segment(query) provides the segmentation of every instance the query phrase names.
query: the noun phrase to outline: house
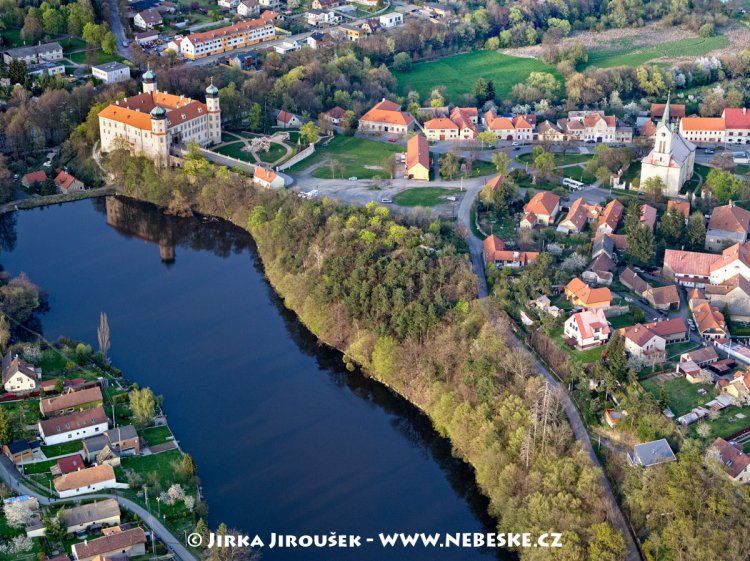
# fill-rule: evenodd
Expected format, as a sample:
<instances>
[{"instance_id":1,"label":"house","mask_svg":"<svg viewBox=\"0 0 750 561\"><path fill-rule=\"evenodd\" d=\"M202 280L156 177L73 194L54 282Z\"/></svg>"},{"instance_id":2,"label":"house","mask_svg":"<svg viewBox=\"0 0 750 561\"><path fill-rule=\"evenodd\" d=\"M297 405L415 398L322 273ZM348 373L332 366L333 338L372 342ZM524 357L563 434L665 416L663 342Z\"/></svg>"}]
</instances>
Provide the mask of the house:
<instances>
[{"instance_id":1,"label":"house","mask_svg":"<svg viewBox=\"0 0 750 561\"><path fill-rule=\"evenodd\" d=\"M516 129L511 119L506 117L499 116L493 111L487 111L483 117L483 122L487 130L493 132L498 139L510 141L516 140Z\"/></svg>"},{"instance_id":2,"label":"house","mask_svg":"<svg viewBox=\"0 0 750 561\"><path fill-rule=\"evenodd\" d=\"M473 139L477 134L476 124L477 122L477 110L474 108L462 108L456 107L451 112L449 117L442 115L431 119L425 123L424 128L425 136L430 140L436 141L441 140Z\"/></svg>"},{"instance_id":3,"label":"house","mask_svg":"<svg viewBox=\"0 0 750 561\"><path fill-rule=\"evenodd\" d=\"M101 453L106 450L105 456L112 452L109 448L109 441L105 433L103 433L87 438L83 442L83 454L86 460L90 463L99 463L99 458Z\"/></svg>"},{"instance_id":4,"label":"house","mask_svg":"<svg viewBox=\"0 0 750 561\"><path fill-rule=\"evenodd\" d=\"M611 292L608 288L604 287L600 288L591 288L578 278L574 278L565 286L565 295L571 302L574 306L579 306L585 309L591 309L598 308L605 309L609 307L612 299Z\"/></svg>"},{"instance_id":5,"label":"house","mask_svg":"<svg viewBox=\"0 0 750 561\"><path fill-rule=\"evenodd\" d=\"M685 118L680 121L680 132L676 131L670 121L670 114L669 101L667 101L662 118L658 125L654 139L654 146L650 153L642 160L639 189L645 189L650 178L660 178L665 185L664 194L671 197L678 196L682 186L693 176L696 146L681 134Z\"/></svg>"},{"instance_id":6,"label":"house","mask_svg":"<svg viewBox=\"0 0 750 561\"><path fill-rule=\"evenodd\" d=\"M424 4L425 8L431 16L441 18L448 17L454 13L449 6L445 4L441 3L433 2L429 2Z\"/></svg>"},{"instance_id":7,"label":"house","mask_svg":"<svg viewBox=\"0 0 750 561\"><path fill-rule=\"evenodd\" d=\"M485 239L483 243L483 251L486 264L494 263L497 268L508 267L515 268L527 266L535 261L539 254L536 252L524 252L507 250L503 241L493 234Z\"/></svg>"},{"instance_id":8,"label":"house","mask_svg":"<svg viewBox=\"0 0 750 561\"><path fill-rule=\"evenodd\" d=\"M60 498L65 498L100 491L104 489L116 488L117 484L114 471L112 467L108 465L99 465L92 467L83 469L66 474L59 477L54 480L54 486Z\"/></svg>"},{"instance_id":9,"label":"house","mask_svg":"<svg viewBox=\"0 0 750 561\"><path fill-rule=\"evenodd\" d=\"M691 302L691 308L698 332L703 338L711 340L727 338L729 334L724 317L721 311L706 301L695 303Z\"/></svg>"},{"instance_id":10,"label":"house","mask_svg":"<svg viewBox=\"0 0 750 561\"><path fill-rule=\"evenodd\" d=\"M418 134L410 138L407 143L406 162L406 177L409 179L429 181L430 167L430 159L429 146L427 140L424 136Z\"/></svg>"},{"instance_id":11,"label":"house","mask_svg":"<svg viewBox=\"0 0 750 561\"><path fill-rule=\"evenodd\" d=\"M750 456L744 454L741 444L728 442L722 438L717 438L710 447L710 452L714 454L716 458L721 464L728 476L736 483L746 483L750 482Z\"/></svg>"},{"instance_id":12,"label":"house","mask_svg":"<svg viewBox=\"0 0 750 561\"><path fill-rule=\"evenodd\" d=\"M674 281L678 284L683 286L690 287L702 286L710 282L712 264L718 260L720 256L713 254L667 249L665 252L663 264L663 275L667 278Z\"/></svg>"},{"instance_id":13,"label":"house","mask_svg":"<svg viewBox=\"0 0 750 561\"><path fill-rule=\"evenodd\" d=\"M238 53L226 59L226 64L234 68L246 71L254 69L258 59L254 53Z\"/></svg>"},{"instance_id":14,"label":"house","mask_svg":"<svg viewBox=\"0 0 750 561\"><path fill-rule=\"evenodd\" d=\"M630 358L635 359L647 364L655 364L663 362L666 358L666 342L664 338L645 325L638 323L638 324L620 329L619 332L623 337L624 347L626 352Z\"/></svg>"},{"instance_id":15,"label":"house","mask_svg":"<svg viewBox=\"0 0 750 561\"><path fill-rule=\"evenodd\" d=\"M339 18L333 10L321 10L311 9L306 14L308 24L316 26L328 25L332 25L339 21Z\"/></svg>"},{"instance_id":16,"label":"house","mask_svg":"<svg viewBox=\"0 0 750 561\"><path fill-rule=\"evenodd\" d=\"M147 9L136 14L133 22L136 27L142 30L152 29L157 26L161 26L163 22L161 14L156 9Z\"/></svg>"},{"instance_id":17,"label":"house","mask_svg":"<svg viewBox=\"0 0 750 561\"><path fill-rule=\"evenodd\" d=\"M311 6L314 9L325 10L335 8L341 4L336 0L313 0Z\"/></svg>"},{"instance_id":18,"label":"house","mask_svg":"<svg viewBox=\"0 0 750 561\"><path fill-rule=\"evenodd\" d=\"M336 43L333 39L328 33L324 33L320 31L315 31L308 36L306 40L307 44L310 48L316 50L325 47L334 45Z\"/></svg>"},{"instance_id":19,"label":"house","mask_svg":"<svg viewBox=\"0 0 750 561\"><path fill-rule=\"evenodd\" d=\"M361 30L367 34L371 35L381 30L381 25L379 19L374 18L370 18L362 22L360 26Z\"/></svg>"},{"instance_id":20,"label":"house","mask_svg":"<svg viewBox=\"0 0 750 561\"><path fill-rule=\"evenodd\" d=\"M732 201L727 205L717 207L713 209L707 229L705 244L705 249L709 251L721 251L726 247L738 243L743 244L747 241L748 233L750 230L750 212L737 206Z\"/></svg>"},{"instance_id":21,"label":"house","mask_svg":"<svg viewBox=\"0 0 750 561\"><path fill-rule=\"evenodd\" d=\"M57 61L63 59L63 47L57 42L52 42L36 45L19 47L7 50L3 52L3 61L7 66L14 60L24 61L27 65L36 64L42 61Z\"/></svg>"},{"instance_id":22,"label":"house","mask_svg":"<svg viewBox=\"0 0 750 561\"><path fill-rule=\"evenodd\" d=\"M185 58L192 60L247 47L276 39L277 37L276 29L272 21L277 14L262 12L258 18L243 20L231 25L207 31L195 32L183 37L179 42L179 51Z\"/></svg>"},{"instance_id":23,"label":"house","mask_svg":"<svg viewBox=\"0 0 750 561\"><path fill-rule=\"evenodd\" d=\"M697 365L702 367L715 362L718 360L718 354L713 346L707 346L684 353L680 355L680 363L691 361Z\"/></svg>"},{"instance_id":24,"label":"house","mask_svg":"<svg viewBox=\"0 0 750 561\"><path fill-rule=\"evenodd\" d=\"M668 118L673 121L678 121L686 117L686 109L684 104L664 104L652 103L650 109L650 115L651 119L656 120L662 119L668 106Z\"/></svg>"},{"instance_id":25,"label":"house","mask_svg":"<svg viewBox=\"0 0 750 561\"><path fill-rule=\"evenodd\" d=\"M72 545L72 551L77 561L93 561L97 556L106 557L120 556L129 557L145 556L147 539L143 529L137 527L129 529L123 529L109 533L102 537Z\"/></svg>"},{"instance_id":26,"label":"house","mask_svg":"<svg viewBox=\"0 0 750 561\"><path fill-rule=\"evenodd\" d=\"M610 285L613 279L613 271L615 267L615 264L611 257L605 254L601 254L594 258L587 268L582 274L581 277L586 281L602 285Z\"/></svg>"},{"instance_id":27,"label":"house","mask_svg":"<svg viewBox=\"0 0 750 561\"><path fill-rule=\"evenodd\" d=\"M298 128L303 124L302 119L298 116L292 113L286 111L280 110L276 115L276 126L283 128Z\"/></svg>"},{"instance_id":28,"label":"house","mask_svg":"<svg viewBox=\"0 0 750 561\"><path fill-rule=\"evenodd\" d=\"M750 143L750 113L748 113L747 108L725 108L722 113L725 124L725 139L727 143L744 144Z\"/></svg>"},{"instance_id":29,"label":"house","mask_svg":"<svg viewBox=\"0 0 750 561\"><path fill-rule=\"evenodd\" d=\"M58 191L64 194L81 191L85 190L85 185L73 176L64 171L60 171L55 178L54 182L57 187Z\"/></svg>"},{"instance_id":30,"label":"house","mask_svg":"<svg viewBox=\"0 0 750 561\"><path fill-rule=\"evenodd\" d=\"M353 24L345 23L340 26L340 28L344 33L347 40L353 42L358 42L366 33L358 26Z\"/></svg>"},{"instance_id":31,"label":"house","mask_svg":"<svg viewBox=\"0 0 750 561\"><path fill-rule=\"evenodd\" d=\"M109 448L115 453L120 456L126 456L139 455L141 452L140 439L134 426L132 425L114 427L103 434L107 440Z\"/></svg>"},{"instance_id":32,"label":"house","mask_svg":"<svg viewBox=\"0 0 750 561\"><path fill-rule=\"evenodd\" d=\"M656 125L652 120L648 120L641 124L638 128L638 132L641 137L645 137L649 139L653 139L656 134Z\"/></svg>"},{"instance_id":33,"label":"house","mask_svg":"<svg viewBox=\"0 0 750 561\"><path fill-rule=\"evenodd\" d=\"M559 126L549 121L544 121L538 125L537 132L539 140L550 142L560 142L567 141L568 137Z\"/></svg>"},{"instance_id":34,"label":"house","mask_svg":"<svg viewBox=\"0 0 750 561\"><path fill-rule=\"evenodd\" d=\"M529 115L519 115L513 117L512 121L515 131L514 139L526 143L534 140L533 130L535 125Z\"/></svg>"},{"instance_id":35,"label":"house","mask_svg":"<svg viewBox=\"0 0 750 561\"><path fill-rule=\"evenodd\" d=\"M346 115L346 111L342 108L337 106L322 114L323 117L334 125L341 125Z\"/></svg>"},{"instance_id":36,"label":"house","mask_svg":"<svg viewBox=\"0 0 750 561\"><path fill-rule=\"evenodd\" d=\"M37 389L41 380L41 370L27 363L16 354L9 351L2 360L2 381L3 387L6 392L21 393L30 392Z\"/></svg>"},{"instance_id":37,"label":"house","mask_svg":"<svg viewBox=\"0 0 750 561\"><path fill-rule=\"evenodd\" d=\"M586 225L599 217L602 211L601 205L595 204L590 204L582 197L575 200L570 207L567 216L557 227L557 231L568 234L573 233L578 233L582 232Z\"/></svg>"},{"instance_id":38,"label":"house","mask_svg":"<svg viewBox=\"0 0 750 561\"><path fill-rule=\"evenodd\" d=\"M532 227L538 224L546 226L553 224L560 209L560 197L548 191L540 191L535 194L523 208L525 214L521 222L521 227Z\"/></svg>"},{"instance_id":39,"label":"house","mask_svg":"<svg viewBox=\"0 0 750 561\"><path fill-rule=\"evenodd\" d=\"M685 220L685 223L687 223L689 218L691 205L689 201L684 201L673 199L669 199L667 203L667 213L673 210L675 210L684 216Z\"/></svg>"},{"instance_id":40,"label":"house","mask_svg":"<svg viewBox=\"0 0 750 561\"><path fill-rule=\"evenodd\" d=\"M51 469L52 475L63 475L84 469L86 467L80 454L76 454L71 456L67 456L59 459Z\"/></svg>"},{"instance_id":41,"label":"house","mask_svg":"<svg viewBox=\"0 0 750 561\"><path fill-rule=\"evenodd\" d=\"M217 5L223 8L230 9L236 9L239 3L239 0L218 0Z\"/></svg>"},{"instance_id":42,"label":"house","mask_svg":"<svg viewBox=\"0 0 750 561\"><path fill-rule=\"evenodd\" d=\"M720 117L687 117L680 120L679 129L680 134L687 140L691 142L711 143L716 144L725 142L726 136L726 124L724 119Z\"/></svg>"},{"instance_id":43,"label":"house","mask_svg":"<svg viewBox=\"0 0 750 561\"><path fill-rule=\"evenodd\" d=\"M644 325L655 333L665 339L667 345L680 342L687 341L689 337L689 330L684 318L675 318L671 319L653 322Z\"/></svg>"},{"instance_id":44,"label":"house","mask_svg":"<svg viewBox=\"0 0 750 561\"><path fill-rule=\"evenodd\" d=\"M98 79L107 84L122 82L130 79L130 68L126 65L116 61L111 62L93 66L91 68L93 77Z\"/></svg>"},{"instance_id":45,"label":"house","mask_svg":"<svg viewBox=\"0 0 750 561\"><path fill-rule=\"evenodd\" d=\"M647 283L637 275L634 271L627 267L620 275L619 279L622 284L637 294L640 295L646 291L648 287Z\"/></svg>"},{"instance_id":46,"label":"house","mask_svg":"<svg viewBox=\"0 0 750 561\"><path fill-rule=\"evenodd\" d=\"M603 235L596 235L592 243L592 258L596 258L602 255L606 255L608 258L613 259L615 254L615 246L611 236L602 234Z\"/></svg>"},{"instance_id":47,"label":"house","mask_svg":"<svg viewBox=\"0 0 750 561\"><path fill-rule=\"evenodd\" d=\"M159 36L158 31L153 30L146 31L134 34L134 39L142 46L153 42L158 40ZM177 44L176 48L171 49L179 53L179 47Z\"/></svg>"},{"instance_id":48,"label":"house","mask_svg":"<svg viewBox=\"0 0 750 561\"><path fill-rule=\"evenodd\" d=\"M567 119L561 119L557 121L557 127L572 139L582 141L592 141L598 143L612 143L616 141L616 117L612 115L608 116L602 111L569 111Z\"/></svg>"},{"instance_id":49,"label":"house","mask_svg":"<svg viewBox=\"0 0 750 561\"><path fill-rule=\"evenodd\" d=\"M94 382L88 382L82 378L63 379L59 378L50 378L52 379L45 380L41 382L40 387L44 392L54 392L58 382L61 381L63 386L63 390L74 390L81 389L91 384L97 384Z\"/></svg>"},{"instance_id":50,"label":"house","mask_svg":"<svg viewBox=\"0 0 750 561\"><path fill-rule=\"evenodd\" d=\"M714 259L710 266L710 284L722 284L738 274L742 276L746 279L750 280L750 243L746 242L743 245L736 244L725 249L720 256L713 255Z\"/></svg>"},{"instance_id":51,"label":"house","mask_svg":"<svg viewBox=\"0 0 750 561\"><path fill-rule=\"evenodd\" d=\"M28 189L32 188L36 184L41 184L45 182L47 178L45 171L39 170L40 171L31 172L24 175L21 179L21 183L24 187Z\"/></svg>"},{"instance_id":52,"label":"house","mask_svg":"<svg viewBox=\"0 0 750 561\"><path fill-rule=\"evenodd\" d=\"M625 209L624 205L619 200L615 199L607 204L599 217L597 232L610 233L614 233L619 224Z\"/></svg>"},{"instance_id":53,"label":"house","mask_svg":"<svg viewBox=\"0 0 750 561\"><path fill-rule=\"evenodd\" d=\"M65 74L65 66L62 62L56 61L41 61L41 62L27 66L27 76L41 76L45 75L52 76L61 75Z\"/></svg>"},{"instance_id":54,"label":"house","mask_svg":"<svg viewBox=\"0 0 750 561\"><path fill-rule=\"evenodd\" d=\"M750 404L750 371L744 372L736 372L731 380L728 380L724 378L718 380L717 384L720 389L742 404Z\"/></svg>"},{"instance_id":55,"label":"house","mask_svg":"<svg viewBox=\"0 0 750 561\"><path fill-rule=\"evenodd\" d=\"M641 224L646 226L653 233L656 222L657 216L657 209L649 205L645 204L641 205L640 214L640 220Z\"/></svg>"},{"instance_id":56,"label":"house","mask_svg":"<svg viewBox=\"0 0 750 561\"><path fill-rule=\"evenodd\" d=\"M18 464L33 459L33 453L34 449L31 443L25 440L17 440L3 444L2 449L3 454L11 460L14 464Z\"/></svg>"},{"instance_id":57,"label":"house","mask_svg":"<svg viewBox=\"0 0 750 561\"><path fill-rule=\"evenodd\" d=\"M743 275L738 274L719 285L706 285L704 291L705 298L715 307L723 311L726 306L733 321L741 322L745 323L750 321L750 282Z\"/></svg>"},{"instance_id":58,"label":"house","mask_svg":"<svg viewBox=\"0 0 750 561\"><path fill-rule=\"evenodd\" d=\"M638 466L647 467L677 460L666 439L661 439L654 441L639 444L635 446L632 454L628 454L628 458L631 466Z\"/></svg>"},{"instance_id":59,"label":"house","mask_svg":"<svg viewBox=\"0 0 750 561\"><path fill-rule=\"evenodd\" d=\"M660 287L655 287L649 284L646 290L641 294L649 303L652 307L658 310L675 310L680 308L680 297L676 285L668 285Z\"/></svg>"},{"instance_id":60,"label":"house","mask_svg":"<svg viewBox=\"0 0 750 561\"><path fill-rule=\"evenodd\" d=\"M565 322L563 334L566 338L575 342L575 346L580 349L588 348L605 344L609 338L611 332L611 328L604 313L603 309L598 309L588 310L572 314Z\"/></svg>"},{"instance_id":61,"label":"house","mask_svg":"<svg viewBox=\"0 0 750 561\"><path fill-rule=\"evenodd\" d=\"M399 12L390 12L379 17L379 20L382 27L387 29L390 28L402 26L404 22L403 14Z\"/></svg>"},{"instance_id":62,"label":"house","mask_svg":"<svg viewBox=\"0 0 750 561\"><path fill-rule=\"evenodd\" d=\"M254 17L258 15L260 11L260 5L258 0L241 0L237 6L237 13L242 17Z\"/></svg>"},{"instance_id":63,"label":"house","mask_svg":"<svg viewBox=\"0 0 750 561\"><path fill-rule=\"evenodd\" d=\"M271 169L260 166L256 166L253 178L253 183L261 187L277 189L284 188L285 184L284 178Z\"/></svg>"},{"instance_id":64,"label":"house","mask_svg":"<svg viewBox=\"0 0 750 561\"><path fill-rule=\"evenodd\" d=\"M401 111L401 107L397 104L384 98L360 118L359 123L359 131L365 133L387 133L403 135L413 128L415 124L415 118L408 113Z\"/></svg>"},{"instance_id":65,"label":"house","mask_svg":"<svg viewBox=\"0 0 750 561\"><path fill-rule=\"evenodd\" d=\"M55 397L40 400L40 411L43 416L47 417L70 413L79 410L102 406L103 402L103 397L99 385L92 388L83 389L79 391L71 391Z\"/></svg>"},{"instance_id":66,"label":"house","mask_svg":"<svg viewBox=\"0 0 750 561\"><path fill-rule=\"evenodd\" d=\"M83 439L108 430L108 419L102 406L95 408L76 412L46 420L39 420L38 425L39 432L46 446Z\"/></svg>"},{"instance_id":67,"label":"house","mask_svg":"<svg viewBox=\"0 0 750 561\"><path fill-rule=\"evenodd\" d=\"M121 512L118 504L115 499L105 499L96 501L78 506L70 507L65 508L62 513L62 523L67 533L75 533L87 530L92 527L113 526L118 526L121 522Z\"/></svg>"},{"instance_id":68,"label":"house","mask_svg":"<svg viewBox=\"0 0 750 561\"><path fill-rule=\"evenodd\" d=\"M274 51L280 55L284 55L290 52L298 51L302 48L302 44L295 40L293 41L284 41L273 46Z\"/></svg>"}]
</instances>

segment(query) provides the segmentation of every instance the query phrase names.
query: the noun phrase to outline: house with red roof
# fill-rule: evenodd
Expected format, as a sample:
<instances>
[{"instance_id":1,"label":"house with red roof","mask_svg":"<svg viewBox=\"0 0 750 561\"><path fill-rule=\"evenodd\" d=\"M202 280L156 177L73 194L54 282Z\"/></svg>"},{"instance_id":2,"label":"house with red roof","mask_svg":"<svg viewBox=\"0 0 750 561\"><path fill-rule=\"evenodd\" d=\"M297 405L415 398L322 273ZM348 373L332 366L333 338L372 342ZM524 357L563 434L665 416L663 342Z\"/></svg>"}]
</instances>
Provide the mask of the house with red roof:
<instances>
[{"instance_id":1,"label":"house with red roof","mask_svg":"<svg viewBox=\"0 0 750 561\"><path fill-rule=\"evenodd\" d=\"M737 483L746 483L750 482L750 456L744 453L742 445L736 442L729 442L721 438L717 438L710 447L709 451L721 465L723 469L730 479Z\"/></svg>"},{"instance_id":2,"label":"house with red roof","mask_svg":"<svg viewBox=\"0 0 750 561\"><path fill-rule=\"evenodd\" d=\"M625 208L623 204L618 200L614 199L607 204L599 217L597 231L610 234L614 232L617 228L623 215Z\"/></svg>"},{"instance_id":3,"label":"house with red roof","mask_svg":"<svg viewBox=\"0 0 750 561\"><path fill-rule=\"evenodd\" d=\"M612 115L608 116L602 111L569 111L567 119L562 119L558 120L558 127L573 139L585 141L591 141L599 143L612 143L616 141L616 117Z\"/></svg>"},{"instance_id":4,"label":"house with red roof","mask_svg":"<svg viewBox=\"0 0 750 561\"><path fill-rule=\"evenodd\" d=\"M493 111L488 111L483 116L482 120L487 130L492 132L496 135L498 139L510 141L516 140L516 129L511 119L506 117L499 116Z\"/></svg>"},{"instance_id":5,"label":"house with red roof","mask_svg":"<svg viewBox=\"0 0 750 561\"><path fill-rule=\"evenodd\" d=\"M657 209L650 205L643 204L640 211L641 215L640 220L642 224L649 228L650 231L653 232L655 227L657 216Z\"/></svg>"},{"instance_id":6,"label":"house with red roof","mask_svg":"<svg viewBox=\"0 0 750 561\"><path fill-rule=\"evenodd\" d=\"M688 141L693 143L697 142L704 143L721 143L725 142L726 134L726 124L723 117L686 117L680 120L679 127L679 132L682 137Z\"/></svg>"},{"instance_id":7,"label":"house with red roof","mask_svg":"<svg viewBox=\"0 0 750 561\"><path fill-rule=\"evenodd\" d=\"M557 231L568 234L573 233L581 233L588 223L598 219L602 211L601 205L595 204L590 204L582 197L575 200L570 207L567 216L557 227Z\"/></svg>"},{"instance_id":8,"label":"house with red roof","mask_svg":"<svg viewBox=\"0 0 750 561\"><path fill-rule=\"evenodd\" d=\"M576 348L583 349L602 345L607 342L611 333L611 328L602 309L596 309L575 313L568 318L564 325L564 337L575 344Z\"/></svg>"},{"instance_id":9,"label":"house with red roof","mask_svg":"<svg viewBox=\"0 0 750 561\"><path fill-rule=\"evenodd\" d=\"M427 140L424 136L418 134L411 137L407 143L406 162L406 178L411 179L429 181L430 167L430 159L429 146Z\"/></svg>"},{"instance_id":10,"label":"house with red roof","mask_svg":"<svg viewBox=\"0 0 750 561\"><path fill-rule=\"evenodd\" d=\"M553 224L560 209L560 197L549 191L540 191L535 194L524 207L524 216L521 220L521 228L532 228L537 225L541 225L548 226Z\"/></svg>"},{"instance_id":11,"label":"house with red roof","mask_svg":"<svg viewBox=\"0 0 750 561\"><path fill-rule=\"evenodd\" d=\"M539 254L538 252L515 251L506 249L505 243L496 235L492 234L485 239L483 243L483 251L486 264L494 263L497 268L502 268L506 267L515 268L525 267L531 264L535 261Z\"/></svg>"},{"instance_id":12,"label":"house with red roof","mask_svg":"<svg viewBox=\"0 0 750 561\"><path fill-rule=\"evenodd\" d=\"M685 117L686 115L686 108L685 104L675 104L669 103L669 118L676 121ZM660 120L664 115L667 104L651 103L650 114L652 120Z\"/></svg>"},{"instance_id":13,"label":"house with red roof","mask_svg":"<svg viewBox=\"0 0 750 561\"><path fill-rule=\"evenodd\" d=\"M56 465L51 468L51 473L54 475L63 475L77 471L86 468L83 459L80 454L73 455L58 459Z\"/></svg>"},{"instance_id":14,"label":"house with red roof","mask_svg":"<svg viewBox=\"0 0 750 561\"><path fill-rule=\"evenodd\" d=\"M284 178L271 169L260 166L256 166L253 178L253 183L261 187L277 189L284 188L285 184Z\"/></svg>"},{"instance_id":15,"label":"house with red roof","mask_svg":"<svg viewBox=\"0 0 750 561\"><path fill-rule=\"evenodd\" d=\"M391 101L384 98L360 118L358 130L364 133L389 133L399 135L404 135L415 126L416 121L413 116L408 113L401 111L401 106Z\"/></svg>"},{"instance_id":16,"label":"house with red roof","mask_svg":"<svg viewBox=\"0 0 750 561\"><path fill-rule=\"evenodd\" d=\"M610 289L605 287L597 288L591 288L580 279L576 277L571 280L565 287L565 296L574 306L578 306L587 309L592 309L596 308L605 309L609 308L612 299L612 295Z\"/></svg>"},{"instance_id":17,"label":"house with red roof","mask_svg":"<svg viewBox=\"0 0 750 561\"><path fill-rule=\"evenodd\" d=\"M302 126L302 119L298 116L290 112L281 110L277 113L276 118L276 126L284 128L296 128Z\"/></svg>"},{"instance_id":18,"label":"house with red roof","mask_svg":"<svg viewBox=\"0 0 750 561\"><path fill-rule=\"evenodd\" d=\"M745 108L725 108L722 114L725 122L725 138L727 143L745 144L750 143L750 112Z\"/></svg>"},{"instance_id":19,"label":"house with red roof","mask_svg":"<svg viewBox=\"0 0 750 561\"><path fill-rule=\"evenodd\" d=\"M652 330L646 325L638 324L620 329L619 332L622 337L626 354L632 359L636 359L651 365L661 363L666 359L666 340L661 336Z\"/></svg>"},{"instance_id":20,"label":"house with red roof","mask_svg":"<svg viewBox=\"0 0 750 561\"><path fill-rule=\"evenodd\" d=\"M44 170L40 170L28 173L24 175L21 179L21 184L27 189L32 187L36 183L40 184L47 180L47 176Z\"/></svg>"},{"instance_id":21,"label":"house with red roof","mask_svg":"<svg viewBox=\"0 0 750 561\"><path fill-rule=\"evenodd\" d=\"M55 178L54 182L59 192L66 194L73 192L82 191L85 189L85 185L81 181L64 171L60 171Z\"/></svg>"},{"instance_id":22,"label":"house with red roof","mask_svg":"<svg viewBox=\"0 0 750 561\"><path fill-rule=\"evenodd\" d=\"M345 117L346 113L344 109L339 106L337 106L322 114L324 117L326 119L334 125L340 125Z\"/></svg>"},{"instance_id":23,"label":"house with red roof","mask_svg":"<svg viewBox=\"0 0 750 561\"><path fill-rule=\"evenodd\" d=\"M747 240L750 229L750 212L736 205L730 201L728 205L720 206L713 209L707 230L705 242L705 249L709 251L720 251L726 247L737 243L744 244Z\"/></svg>"},{"instance_id":24,"label":"house with red roof","mask_svg":"<svg viewBox=\"0 0 750 561\"><path fill-rule=\"evenodd\" d=\"M667 203L667 213L673 210L675 210L684 216L685 221L686 225L689 219L691 206L689 201L683 201L675 199L669 199Z\"/></svg>"}]
</instances>

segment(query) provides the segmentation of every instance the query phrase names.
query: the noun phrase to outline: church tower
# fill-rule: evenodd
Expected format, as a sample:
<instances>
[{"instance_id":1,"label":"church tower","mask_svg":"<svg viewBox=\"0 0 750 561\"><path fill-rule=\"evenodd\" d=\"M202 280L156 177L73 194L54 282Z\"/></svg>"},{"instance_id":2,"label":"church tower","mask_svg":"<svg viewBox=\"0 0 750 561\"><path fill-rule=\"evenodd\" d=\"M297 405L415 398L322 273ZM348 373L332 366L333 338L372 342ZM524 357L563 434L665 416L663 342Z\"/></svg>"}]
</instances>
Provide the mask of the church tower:
<instances>
[{"instance_id":1,"label":"church tower","mask_svg":"<svg viewBox=\"0 0 750 561\"><path fill-rule=\"evenodd\" d=\"M150 70L150 66L142 76L143 84L143 93L153 93L157 91L156 77L154 72Z\"/></svg>"},{"instance_id":2,"label":"church tower","mask_svg":"<svg viewBox=\"0 0 750 561\"><path fill-rule=\"evenodd\" d=\"M206 89L206 103L208 114L208 142L212 144L217 144L221 142L221 114L218 88L214 85L212 80L210 85Z\"/></svg>"},{"instance_id":3,"label":"church tower","mask_svg":"<svg viewBox=\"0 0 750 561\"><path fill-rule=\"evenodd\" d=\"M668 96L663 115L661 120L656 129L654 149L652 153L654 163L661 165L668 165L672 156L673 132L670 122L670 115L669 111L670 99Z\"/></svg>"},{"instance_id":4,"label":"church tower","mask_svg":"<svg viewBox=\"0 0 750 561\"><path fill-rule=\"evenodd\" d=\"M169 137L167 129L167 113L165 109L159 106L155 106L150 113L151 119L152 153L158 166L162 166L167 164L169 160Z\"/></svg>"}]
</instances>

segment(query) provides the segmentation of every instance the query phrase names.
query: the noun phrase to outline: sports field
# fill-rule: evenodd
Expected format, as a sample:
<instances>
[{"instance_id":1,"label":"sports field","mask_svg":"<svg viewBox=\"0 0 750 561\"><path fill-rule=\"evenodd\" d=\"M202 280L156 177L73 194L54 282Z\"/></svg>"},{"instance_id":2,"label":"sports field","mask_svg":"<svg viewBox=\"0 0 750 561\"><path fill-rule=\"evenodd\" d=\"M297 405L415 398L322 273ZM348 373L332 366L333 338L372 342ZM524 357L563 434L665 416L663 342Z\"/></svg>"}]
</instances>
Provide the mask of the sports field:
<instances>
[{"instance_id":1,"label":"sports field","mask_svg":"<svg viewBox=\"0 0 750 561\"><path fill-rule=\"evenodd\" d=\"M622 66L636 66L652 60L664 57L697 56L703 55L713 50L726 47L729 43L729 38L720 35L707 38L689 38L658 44L641 46L627 45L623 42L619 42L614 48L589 51L588 63L584 66L595 66L603 68Z\"/></svg>"},{"instance_id":2,"label":"sports field","mask_svg":"<svg viewBox=\"0 0 750 561\"><path fill-rule=\"evenodd\" d=\"M393 72L398 81L399 94L404 95L411 89L419 92L423 100L427 98L434 87L442 85L446 86L446 94L449 100L454 100L463 94L472 92L474 82L480 77L493 81L498 100L506 98L515 84L525 81L529 74L535 71L552 73L555 77L560 77L554 66L547 65L536 59L510 56L496 51L484 50L451 56L434 61L415 63L409 72Z\"/></svg>"}]
</instances>

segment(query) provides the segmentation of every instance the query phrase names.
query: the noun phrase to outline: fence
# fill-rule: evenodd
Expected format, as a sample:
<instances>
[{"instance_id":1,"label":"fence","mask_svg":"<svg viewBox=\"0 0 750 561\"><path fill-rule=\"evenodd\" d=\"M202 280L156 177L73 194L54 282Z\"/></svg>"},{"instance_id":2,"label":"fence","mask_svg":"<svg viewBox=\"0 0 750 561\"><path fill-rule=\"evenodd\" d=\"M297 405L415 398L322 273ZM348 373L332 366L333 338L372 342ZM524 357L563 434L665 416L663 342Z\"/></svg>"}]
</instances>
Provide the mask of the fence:
<instances>
[{"instance_id":1,"label":"fence","mask_svg":"<svg viewBox=\"0 0 750 561\"><path fill-rule=\"evenodd\" d=\"M287 169L311 155L315 152L315 145L311 144L306 148L298 153L294 156L285 162L276 167L276 171L283 171Z\"/></svg>"}]
</instances>

